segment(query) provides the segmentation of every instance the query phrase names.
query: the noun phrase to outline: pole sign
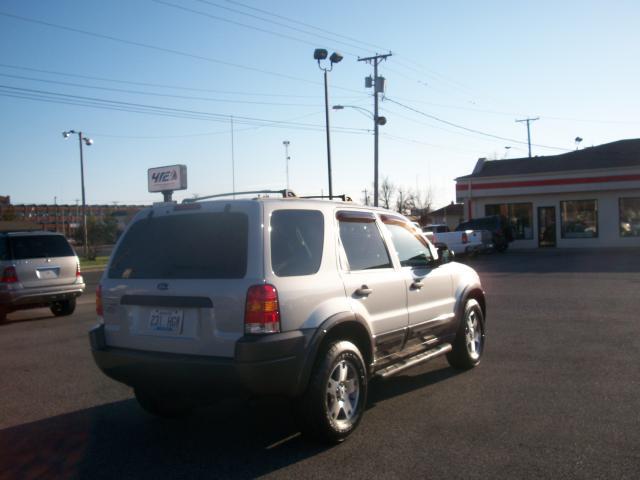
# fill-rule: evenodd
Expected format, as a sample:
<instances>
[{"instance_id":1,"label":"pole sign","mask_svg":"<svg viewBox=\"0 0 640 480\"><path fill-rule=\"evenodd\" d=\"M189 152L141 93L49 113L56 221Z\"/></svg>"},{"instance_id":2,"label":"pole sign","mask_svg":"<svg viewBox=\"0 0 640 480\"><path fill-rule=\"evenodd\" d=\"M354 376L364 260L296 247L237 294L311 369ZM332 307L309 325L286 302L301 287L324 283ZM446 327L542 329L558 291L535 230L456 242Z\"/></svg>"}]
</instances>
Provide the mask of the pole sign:
<instances>
[{"instance_id":1,"label":"pole sign","mask_svg":"<svg viewBox=\"0 0 640 480\"><path fill-rule=\"evenodd\" d=\"M167 166L152 168L148 169L148 192L164 192L178 190L182 190L187 188L187 169L186 165L170 165L172 166Z\"/></svg>"}]
</instances>

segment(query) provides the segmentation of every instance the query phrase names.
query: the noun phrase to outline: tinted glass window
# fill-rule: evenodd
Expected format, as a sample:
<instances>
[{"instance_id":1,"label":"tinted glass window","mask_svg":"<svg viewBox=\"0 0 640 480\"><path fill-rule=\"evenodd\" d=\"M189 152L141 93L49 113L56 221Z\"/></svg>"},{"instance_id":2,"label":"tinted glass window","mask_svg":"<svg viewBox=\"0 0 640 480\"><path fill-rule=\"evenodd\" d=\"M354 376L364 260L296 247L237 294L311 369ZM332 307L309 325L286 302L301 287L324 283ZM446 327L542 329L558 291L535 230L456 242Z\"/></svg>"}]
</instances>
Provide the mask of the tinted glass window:
<instances>
[{"instance_id":1,"label":"tinted glass window","mask_svg":"<svg viewBox=\"0 0 640 480\"><path fill-rule=\"evenodd\" d=\"M562 238L593 238L598 236L598 213L596 200L578 200L574 201L560 201L561 221L561 234Z\"/></svg>"},{"instance_id":2,"label":"tinted glass window","mask_svg":"<svg viewBox=\"0 0 640 480\"><path fill-rule=\"evenodd\" d=\"M640 237L640 198L619 198L619 230L620 236L627 237Z\"/></svg>"},{"instance_id":3,"label":"tinted glass window","mask_svg":"<svg viewBox=\"0 0 640 480\"><path fill-rule=\"evenodd\" d=\"M16 260L26 259L60 257L74 256L75 254L66 239L60 235L34 235L36 236L13 237L9 237L9 246L11 257Z\"/></svg>"},{"instance_id":4,"label":"tinted glass window","mask_svg":"<svg viewBox=\"0 0 640 480\"><path fill-rule=\"evenodd\" d=\"M7 239L3 236L0 236L0 261L10 259L9 255Z\"/></svg>"},{"instance_id":5,"label":"tinted glass window","mask_svg":"<svg viewBox=\"0 0 640 480\"><path fill-rule=\"evenodd\" d=\"M273 212L271 218L271 259L273 272L279 276L287 276L310 275L316 273L319 269L322 259L324 235L324 220L321 212L312 210L280 210Z\"/></svg>"},{"instance_id":6,"label":"tinted glass window","mask_svg":"<svg viewBox=\"0 0 640 480\"><path fill-rule=\"evenodd\" d=\"M220 279L243 278L246 272L247 261L248 219L244 213L198 213L146 218L137 222L129 229L115 253L109 271L109 278L146 279L156 278L167 279L188 279L199 278Z\"/></svg>"},{"instance_id":7,"label":"tinted glass window","mask_svg":"<svg viewBox=\"0 0 640 480\"><path fill-rule=\"evenodd\" d=\"M408 224L399 222L383 221L390 232L392 237L392 241L398 255L402 267L427 267L432 259L431 253L424 238L412 229Z\"/></svg>"},{"instance_id":8,"label":"tinted glass window","mask_svg":"<svg viewBox=\"0 0 640 480\"><path fill-rule=\"evenodd\" d=\"M338 214L340 233L340 238L346 254L349 264L351 270L361 270L383 268L388 268L392 267L391 261L377 225L373 216L364 215L360 217L343 215Z\"/></svg>"}]
</instances>

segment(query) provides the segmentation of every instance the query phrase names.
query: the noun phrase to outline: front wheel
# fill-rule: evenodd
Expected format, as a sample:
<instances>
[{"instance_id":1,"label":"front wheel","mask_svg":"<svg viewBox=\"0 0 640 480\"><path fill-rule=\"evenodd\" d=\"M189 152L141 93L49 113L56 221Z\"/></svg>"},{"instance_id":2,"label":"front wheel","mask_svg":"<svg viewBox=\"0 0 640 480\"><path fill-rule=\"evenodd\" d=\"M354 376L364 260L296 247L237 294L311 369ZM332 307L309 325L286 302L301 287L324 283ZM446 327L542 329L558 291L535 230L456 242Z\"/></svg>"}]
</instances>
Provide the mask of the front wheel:
<instances>
[{"instance_id":1,"label":"front wheel","mask_svg":"<svg viewBox=\"0 0 640 480\"><path fill-rule=\"evenodd\" d=\"M455 338L452 351L447 354L447 359L450 365L455 368L464 370L473 368L479 364L484 350L485 335L484 328L484 320L482 310L479 303L474 299L470 299L466 302L462 320Z\"/></svg>"},{"instance_id":2,"label":"front wheel","mask_svg":"<svg viewBox=\"0 0 640 480\"><path fill-rule=\"evenodd\" d=\"M76 305L76 298L72 298L67 300L59 301L53 303L50 308L52 313L56 316L66 316L70 315L75 311Z\"/></svg>"},{"instance_id":3,"label":"front wheel","mask_svg":"<svg viewBox=\"0 0 640 480\"><path fill-rule=\"evenodd\" d=\"M348 341L337 341L328 345L323 356L318 359L305 394L298 400L297 413L299 423L304 434L329 443L339 443L354 431L362 418L366 403L368 386L365 362L356 345Z\"/></svg>"}]
</instances>

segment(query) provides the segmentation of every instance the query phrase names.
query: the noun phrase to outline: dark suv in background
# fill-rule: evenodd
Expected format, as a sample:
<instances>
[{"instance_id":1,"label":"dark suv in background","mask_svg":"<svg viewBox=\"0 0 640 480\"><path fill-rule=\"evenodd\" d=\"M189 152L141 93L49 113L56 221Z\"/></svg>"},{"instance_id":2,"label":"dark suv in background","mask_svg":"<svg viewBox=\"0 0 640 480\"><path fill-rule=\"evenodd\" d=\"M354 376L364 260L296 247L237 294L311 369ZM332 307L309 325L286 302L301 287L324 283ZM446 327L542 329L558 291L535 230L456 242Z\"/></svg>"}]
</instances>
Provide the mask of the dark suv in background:
<instances>
[{"instance_id":1,"label":"dark suv in background","mask_svg":"<svg viewBox=\"0 0 640 480\"><path fill-rule=\"evenodd\" d=\"M456 231L473 230L486 230L491 232L492 236L492 241L495 249L499 252L503 252L507 250L509 243L514 240L513 230L507 218L500 215L489 216L476 218L461 223L456 227Z\"/></svg>"},{"instance_id":2,"label":"dark suv in background","mask_svg":"<svg viewBox=\"0 0 640 480\"><path fill-rule=\"evenodd\" d=\"M70 315L75 311L76 299L84 290L85 284L80 271L79 260L70 244L62 234L40 231L32 232L0 232L0 322L4 321L8 313L15 310L42 307L49 307L54 315L59 316Z\"/></svg>"}]
</instances>

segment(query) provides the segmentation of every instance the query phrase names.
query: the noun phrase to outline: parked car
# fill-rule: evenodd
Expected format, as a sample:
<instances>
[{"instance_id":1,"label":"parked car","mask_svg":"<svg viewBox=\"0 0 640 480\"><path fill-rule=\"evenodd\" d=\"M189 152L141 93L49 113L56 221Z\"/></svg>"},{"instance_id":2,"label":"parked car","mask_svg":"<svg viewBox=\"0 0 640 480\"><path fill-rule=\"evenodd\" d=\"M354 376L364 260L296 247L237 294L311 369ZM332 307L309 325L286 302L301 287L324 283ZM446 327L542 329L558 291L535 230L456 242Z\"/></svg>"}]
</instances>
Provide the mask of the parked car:
<instances>
[{"instance_id":1,"label":"parked car","mask_svg":"<svg viewBox=\"0 0 640 480\"><path fill-rule=\"evenodd\" d=\"M454 368L473 369L482 359L485 335L485 296L477 273L469 267L439 257L437 251L405 217L386 210L340 202L291 198L257 198L158 204L138 213L118 242L99 285L96 306L99 324L89 333L94 360L107 376L131 386L142 409L159 416L180 416L211 400L236 391L293 398L295 415L304 434L331 442L341 442L357 427L364 414L370 378L387 377L443 354Z\"/></svg>"},{"instance_id":2,"label":"parked car","mask_svg":"<svg viewBox=\"0 0 640 480\"><path fill-rule=\"evenodd\" d=\"M513 230L507 218L500 215L489 216L476 218L461 223L456 227L456 231L462 231L470 229L479 230L486 230L491 232L493 245L498 252L502 252L506 251L509 245L514 239Z\"/></svg>"},{"instance_id":3,"label":"parked car","mask_svg":"<svg viewBox=\"0 0 640 480\"><path fill-rule=\"evenodd\" d=\"M63 316L73 314L76 304L76 298L84 292L85 285L80 269L79 260L69 243L62 234L39 231L31 232L0 232L0 321L4 321L7 314L15 310L42 307L49 307L54 315Z\"/></svg>"},{"instance_id":4,"label":"parked car","mask_svg":"<svg viewBox=\"0 0 640 480\"><path fill-rule=\"evenodd\" d=\"M433 243L443 242L457 255L471 255L491 249L493 246L491 233L485 230L479 230L467 229L463 231L459 231L451 232L447 224L431 224L422 228L423 232L428 235L429 240Z\"/></svg>"}]
</instances>

